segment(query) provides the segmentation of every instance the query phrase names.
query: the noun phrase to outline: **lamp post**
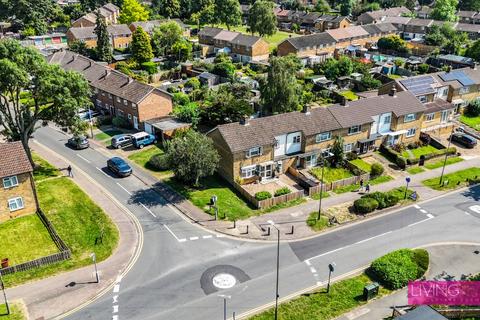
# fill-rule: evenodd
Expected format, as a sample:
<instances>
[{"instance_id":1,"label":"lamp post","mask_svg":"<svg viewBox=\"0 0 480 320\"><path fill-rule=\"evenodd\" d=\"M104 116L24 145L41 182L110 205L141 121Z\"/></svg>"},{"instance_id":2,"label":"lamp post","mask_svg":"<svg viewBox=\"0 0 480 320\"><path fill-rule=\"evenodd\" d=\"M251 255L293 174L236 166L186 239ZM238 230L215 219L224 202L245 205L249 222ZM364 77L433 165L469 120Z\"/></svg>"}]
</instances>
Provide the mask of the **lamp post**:
<instances>
[{"instance_id":1,"label":"lamp post","mask_svg":"<svg viewBox=\"0 0 480 320\"><path fill-rule=\"evenodd\" d=\"M331 274L334 272L336 264L334 263L336 262L333 262L328 265L329 269L328 283L327 286L327 293L329 293L330 288Z\"/></svg>"},{"instance_id":2,"label":"lamp post","mask_svg":"<svg viewBox=\"0 0 480 320\"><path fill-rule=\"evenodd\" d=\"M5 289L3 280L1 270L0 273L0 283L3 293L5 304L7 312L6 314L8 315L10 314L10 310L9 306Z\"/></svg>"},{"instance_id":3,"label":"lamp post","mask_svg":"<svg viewBox=\"0 0 480 320\"><path fill-rule=\"evenodd\" d=\"M273 221L268 221L272 227L274 227L277 231L277 248L276 267L276 285L275 304L275 314L274 319L277 320L278 318L278 309L279 289L279 263L280 235L280 231L274 223Z\"/></svg>"},{"instance_id":4,"label":"lamp post","mask_svg":"<svg viewBox=\"0 0 480 320\"><path fill-rule=\"evenodd\" d=\"M442 185L444 173L447 159L448 155L448 151L447 153L446 151L444 161L441 174L439 181L439 185ZM448 142L447 150L447 152L450 147L452 138L452 135L451 135ZM454 133L454 127L452 127L452 134Z\"/></svg>"},{"instance_id":5,"label":"lamp post","mask_svg":"<svg viewBox=\"0 0 480 320\"><path fill-rule=\"evenodd\" d=\"M231 296L229 295L225 295L221 294L223 295L219 295L217 296L223 298L223 311L224 309L223 316L224 314L223 319L226 320L227 318L227 299L231 299Z\"/></svg>"},{"instance_id":6,"label":"lamp post","mask_svg":"<svg viewBox=\"0 0 480 320\"><path fill-rule=\"evenodd\" d=\"M322 155L321 164L322 168L321 175L320 188L319 207L317 217L317 221L320 220L321 214L322 204L323 190L324 178L324 174L325 160ZM333 155L332 153L328 152L327 156L329 157Z\"/></svg>"},{"instance_id":7,"label":"lamp post","mask_svg":"<svg viewBox=\"0 0 480 320\"><path fill-rule=\"evenodd\" d=\"M93 127L92 112L90 108L90 104L88 107L89 118L90 128L91 137L93 140Z\"/></svg>"},{"instance_id":8,"label":"lamp post","mask_svg":"<svg viewBox=\"0 0 480 320\"><path fill-rule=\"evenodd\" d=\"M91 257L94 264L95 272L96 279L96 283L99 283L99 277L97 268L96 259L96 255L97 254L93 253L89 256Z\"/></svg>"},{"instance_id":9,"label":"lamp post","mask_svg":"<svg viewBox=\"0 0 480 320\"><path fill-rule=\"evenodd\" d=\"M406 187L404 195L404 199L408 198L407 197L407 193L409 184L411 180L411 178L410 177L406 177Z\"/></svg>"}]
</instances>

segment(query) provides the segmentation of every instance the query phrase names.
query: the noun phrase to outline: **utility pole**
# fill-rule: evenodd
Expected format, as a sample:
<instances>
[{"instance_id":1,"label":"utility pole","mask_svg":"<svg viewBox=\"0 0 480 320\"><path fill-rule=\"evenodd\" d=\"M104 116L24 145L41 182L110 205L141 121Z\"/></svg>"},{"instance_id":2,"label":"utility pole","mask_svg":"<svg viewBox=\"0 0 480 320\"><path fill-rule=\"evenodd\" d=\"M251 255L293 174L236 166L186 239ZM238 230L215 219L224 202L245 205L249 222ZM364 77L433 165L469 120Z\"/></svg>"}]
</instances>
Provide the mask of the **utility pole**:
<instances>
[{"instance_id":1,"label":"utility pole","mask_svg":"<svg viewBox=\"0 0 480 320\"><path fill-rule=\"evenodd\" d=\"M321 163L322 167L321 174L320 189L319 206L317 218L317 221L319 221L321 217L322 203L323 191L324 177L324 173L325 161L323 158Z\"/></svg>"},{"instance_id":2,"label":"utility pole","mask_svg":"<svg viewBox=\"0 0 480 320\"><path fill-rule=\"evenodd\" d=\"M0 283L3 293L5 303L7 312L6 316L7 315L11 314L10 313L9 303L8 302L7 297L3 280L1 270L0 272Z\"/></svg>"},{"instance_id":3,"label":"utility pole","mask_svg":"<svg viewBox=\"0 0 480 320\"><path fill-rule=\"evenodd\" d=\"M276 285L275 304L275 315L274 319L277 320L278 318L278 309L279 289L279 257L280 251L279 253L280 245L280 231L277 227L273 222L274 221L269 221L270 225L274 227L277 231L277 248L276 267Z\"/></svg>"},{"instance_id":4,"label":"utility pole","mask_svg":"<svg viewBox=\"0 0 480 320\"><path fill-rule=\"evenodd\" d=\"M440 178L439 183L439 185L442 185L443 181L443 179L446 163L448 155L448 149L450 148L453 132L454 134L454 127L452 127L452 130L450 138L448 140L447 153L446 151L444 161Z\"/></svg>"}]
</instances>

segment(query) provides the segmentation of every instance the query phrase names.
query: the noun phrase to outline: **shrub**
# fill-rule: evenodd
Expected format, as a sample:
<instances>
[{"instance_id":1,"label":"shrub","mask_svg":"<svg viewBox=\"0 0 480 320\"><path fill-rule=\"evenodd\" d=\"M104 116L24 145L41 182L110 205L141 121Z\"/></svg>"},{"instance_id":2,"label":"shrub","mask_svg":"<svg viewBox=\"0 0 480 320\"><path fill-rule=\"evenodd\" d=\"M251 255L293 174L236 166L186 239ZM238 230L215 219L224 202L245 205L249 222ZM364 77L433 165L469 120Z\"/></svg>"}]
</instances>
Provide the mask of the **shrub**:
<instances>
[{"instance_id":1,"label":"shrub","mask_svg":"<svg viewBox=\"0 0 480 320\"><path fill-rule=\"evenodd\" d=\"M384 167L379 163L373 163L371 167L371 172L372 177L377 177L382 175L384 171Z\"/></svg>"},{"instance_id":2,"label":"shrub","mask_svg":"<svg viewBox=\"0 0 480 320\"><path fill-rule=\"evenodd\" d=\"M423 269L425 261L424 253L420 253L418 257L420 262L422 263L422 267L418 266L415 260L415 256L414 251L407 249L400 249L383 256L373 261L369 270L373 275L376 278L385 286L393 290L401 288L407 285L409 281L417 279L419 273L419 269Z\"/></svg>"},{"instance_id":3,"label":"shrub","mask_svg":"<svg viewBox=\"0 0 480 320\"><path fill-rule=\"evenodd\" d=\"M112 120L112 125L116 127L121 128L130 129L131 127L130 123L124 118L123 117L115 116Z\"/></svg>"},{"instance_id":4,"label":"shrub","mask_svg":"<svg viewBox=\"0 0 480 320\"><path fill-rule=\"evenodd\" d=\"M407 162L405 158L401 156L398 156L396 159L396 163L401 169L405 169L407 164Z\"/></svg>"},{"instance_id":5,"label":"shrub","mask_svg":"<svg viewBox=\"0 0 480 320\"><path fill-rule=\"evenodd\" d=\"M386 207L385 202L385 200L386 194L382 192L377 192L379 191L364 195L360 198L367 198L376 200L378 204L378 209L382 209Z\"/></svg>"},{"instance_id":6,"label":"shrub","mask_svg":"<svg viewBox=\"0 0 480 320\"><path fill-rule=\"evenodd\" d=\"M475 117L480 116L480 101L474 100L468 104L465 110L465 114L471 117Z\"/></svg>"},{"instance_id":7,"label":"shrub","mask_svg":"<svg viewBox=\"0 0 480 320\"><path fill-rule=\"evenodd\" d=\"M160 171L164 171L170 169L170 165L167 158L164 154L159 154L153 156L149 159L148 164L149 165L155 169Z\"/></svg>"},{"instance_id":8,"label":"shrub","mask_svg":"<svg viewBox=\"0 0 480 320\"><path fill-rule=\"evenodd\" d=\"M267 191L260 191L255 194L255 199L259 201L268 199L272 197L271 193Z\"/></svg>"},{"instance_id":9,"label":"shrub","mask_svg":"<svg viewBox=\"0 0 480 320\"><path fill-rule=\"evenodd\" d=\"M417 278L421 278L425 273L427 270L429 266L429 256L428 252L424 249L417 249L413 251L413 259L414 261L417 265Z\"/></svg>"},{"instance_id":10,"label":"shrub","mask_svg":"<svg viewBox=\"0 0 480 320\"><path fill-rule=\"evenodd\" d=\"M287 187L282 187L284 188L277 189L274 194L275 197L291 193L291 190Z\"/></svg>"},{"instance_id":11,"label":"shrub","mask_svg":"<svg viewBox=\"0 0 480 320\"><path fill-rule=\"evenodd\" d=\"M376 209L377 209L379 205L378 201L372 198L364 197L366 198L361 198L354 201L354 208L357 213L364 214L372 212Z\"/></svg>"},{"instance_id":12,"label":"shrub","mask_svg":"<svg viewBox=\"0 0 480 320\"><path fill-rule=\"evenodd\" d=\"M148 61L150 62L145 62L141 63L141 68L146 71L147 71L148 74L154 74L158 72L158 68L156 64L154 62Z\"/></svg>"},{"instance_id":13,"label":"shrub","mask_svg":"<svg viewBox=\"0 0 480 320\"><path fill-rule=\"evenodd\" d=\"M390 207L396 205L400 200L399 196L396 194L392 192L387 192L384 198L385 206L386 207Z\"/></svg>"}]
</instances>

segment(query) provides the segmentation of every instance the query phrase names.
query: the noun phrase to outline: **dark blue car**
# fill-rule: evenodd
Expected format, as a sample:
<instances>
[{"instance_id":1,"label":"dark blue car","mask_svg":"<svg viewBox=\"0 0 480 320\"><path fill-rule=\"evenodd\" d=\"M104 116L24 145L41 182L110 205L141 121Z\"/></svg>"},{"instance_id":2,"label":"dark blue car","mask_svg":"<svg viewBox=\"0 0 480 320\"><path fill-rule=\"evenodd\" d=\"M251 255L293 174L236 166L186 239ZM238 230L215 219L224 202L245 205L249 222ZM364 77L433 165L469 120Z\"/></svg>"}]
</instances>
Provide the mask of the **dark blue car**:
<instances>
[{"instance_id":1,"label":"dark blue car","mask_svg":"<svg viewBox=\"0 0 480 320\"><path fill-rule=\"evenodd\" d=\"M110 170L117 175L121 177L125 177L129 176L132 172L132 168L130 166L126 161L119 157L113 157L107 161L107 166L109 170Z\"/></svg>"}]
</instances>

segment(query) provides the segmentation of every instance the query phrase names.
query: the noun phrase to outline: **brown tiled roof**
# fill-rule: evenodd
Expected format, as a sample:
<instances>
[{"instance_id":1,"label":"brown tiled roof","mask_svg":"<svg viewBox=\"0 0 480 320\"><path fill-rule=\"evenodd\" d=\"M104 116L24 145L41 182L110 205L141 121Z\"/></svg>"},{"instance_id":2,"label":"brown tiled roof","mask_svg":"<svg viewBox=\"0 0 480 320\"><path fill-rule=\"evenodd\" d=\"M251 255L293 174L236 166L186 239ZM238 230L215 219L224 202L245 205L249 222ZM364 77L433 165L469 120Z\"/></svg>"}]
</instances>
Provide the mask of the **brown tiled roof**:
<instances>
[{"instance_id":1,"label":"brown tiled roof","mask_svg":"<svg viewBox=\"0 0 480 320\"><path fill-rule=\"evenodd\" d=\"M96 39L95 27L75 27L69 29L69 30L75 38L79 40L86 39ZM121 36L119 35L131 36L132 32L131 31L126 24L118 24L114 25L108 25L107 30L110 36Z\"/></svg>"},{"instance_id":2,"label":"brown tiled roof","mask_svg":"<svg viewBox=\"0 0 480 320\"><path fill-rule=\"evenodd\" d=\"M26 153L21 142L11 142L9 143L0 143L0 177L6 177L34 171L30 163Z\"/></svg>"},{"instance_id":3,"label":"brown tiled roof","mask_svg":"<svg viewBox=\"0 0 480 320\"><path fill-rule=\"evenodd\" d=\"M360 26L351 26L346 28L332 29L325 31L336 40L339 41L346 39L358 37L364 37L369 36L369 33L364 29Z\"/></svg>"},{"instance_id":4,"label":"brown tiled roof","mask_svg":"<svg viewBox=\"0 0 480 320\"><path fill-rule=\"evenodd\" d=\"M455 106L449 102L446 101L441 99L436 99L432 102L426 103L425 106L427 108L426 113L436 112L444 110L448 110L456 108L455 107Z\"/></svg>"},{"instance_id":5,"label":"brown tiled roof","mask_svg":"<svg viewBox=\"0 0 480 320\"><path fill-rule=\"evenodd\" d=\"M365 14L371 17L375 20L382 17L387 16L400 16L404 13L411 13L411 11L405 7L401 6L403 7L395 7L377 10L376 11L366 12Z\"/></svg>"}]
</instances>

